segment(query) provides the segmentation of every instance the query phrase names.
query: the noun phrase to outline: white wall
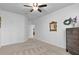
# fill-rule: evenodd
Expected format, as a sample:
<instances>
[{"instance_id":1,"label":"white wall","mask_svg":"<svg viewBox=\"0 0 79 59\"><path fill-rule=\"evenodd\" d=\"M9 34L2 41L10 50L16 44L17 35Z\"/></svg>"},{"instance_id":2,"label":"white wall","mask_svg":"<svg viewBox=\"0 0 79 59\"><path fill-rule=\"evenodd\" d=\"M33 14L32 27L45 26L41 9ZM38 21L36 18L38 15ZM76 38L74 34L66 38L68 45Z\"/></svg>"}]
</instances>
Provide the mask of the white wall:
<instances>
[{"instance_id":1,"label":"white wall","mask_svg":"<svg viewBox=\"0 0 79 59\"><path fill-rule=\"evenodd\" d=\"M30 27L29 21L26 15L25 18L25 40L27 40L29 36L29 25Z\"/></svg>"},{"instance_id":2,"label":"white wall","mask_svg":"<svg viewBox=\"0 0 79 59\"><path fill-rule=\"evenodd\" d=\"M26 36L27 38L27 32L26 34L27 28L28 27L24 25L27 25L27 18L25 16L18 14L10 12L0 10L0 15L2 19L1 22L1 38L0 42L2 42L0 44L2 45L6 45L11 44L23 42L25 41L25 37L27 40Z\"/></svg>"},{"instance_id":3,"label":"white wall","mask_svg":"<svg viewBox=\"0 0 79 59\"><path fill-rule=\"evenodd\" d=\"M79 18L79 5L75 4L77 5L71 5L73 6L66 7L55 12L42 17L40 19L36 19L34 22L36 27L35 31L36 29L36 35L37 39L39 39L47 42L54 45L64 48L66 47L66 42L65 31L66 33L65 29L68 27L72 27L72 25L68 26L63 24L63 21L66 19L71 18L69 17L75 18L73 17L78 16ZM57 32L50 32L49 25L50 22L54 20L57 21ZM78 18L78 20L79 20L79 19ZM79 21L78 22L79 24ZM78 25L78 24L77 23L77 25Z\"/></svg>"}]
</instances>

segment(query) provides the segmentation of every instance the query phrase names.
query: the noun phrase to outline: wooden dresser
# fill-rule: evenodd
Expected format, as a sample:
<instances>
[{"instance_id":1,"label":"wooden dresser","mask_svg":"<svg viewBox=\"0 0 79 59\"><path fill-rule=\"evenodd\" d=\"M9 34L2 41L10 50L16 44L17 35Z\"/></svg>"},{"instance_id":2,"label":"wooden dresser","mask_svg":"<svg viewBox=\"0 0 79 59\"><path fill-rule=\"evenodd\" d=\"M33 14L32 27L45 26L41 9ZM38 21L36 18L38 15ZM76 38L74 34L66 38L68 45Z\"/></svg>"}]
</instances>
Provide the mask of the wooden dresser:
<instances>
[{"instance_id":1,"label":"wooden dresser","mask_svg":"<svg viewBox=\"0 0 79 59\"><path fill-rule=\"evenodd\" d=\"M66 31L66 51L74 55L79 55L79 28L67 28Z\"/></svg>"}]
</instances>

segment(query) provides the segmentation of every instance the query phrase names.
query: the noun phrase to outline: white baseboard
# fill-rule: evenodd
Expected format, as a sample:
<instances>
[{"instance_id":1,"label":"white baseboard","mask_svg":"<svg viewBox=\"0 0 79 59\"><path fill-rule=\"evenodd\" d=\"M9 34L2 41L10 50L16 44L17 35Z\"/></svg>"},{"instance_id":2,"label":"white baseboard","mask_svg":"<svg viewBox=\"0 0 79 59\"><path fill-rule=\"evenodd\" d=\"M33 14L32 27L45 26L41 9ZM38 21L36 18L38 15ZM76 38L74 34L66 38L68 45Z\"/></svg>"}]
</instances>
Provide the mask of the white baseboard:
<instances>
[{"instance_id":1,"label":"white baseboard","mask_svg":"<svg viewBox=\"0 0 79 59\"><path fill-rule=\"evenodd\" d=\"M43 39L43 40L39 38L37 39L40 40L49 44L56 46L61 48L66 49L66 48L62 46L52 42L53 41Z\"/></svg>"},{"instance_id":2,"label":"white baseboard","mask_svg":"<svg viewBox=\"0 0 79 59\"><path fill-rule=\"evenodd\" d=\"M1 47L5 46L10 45L21 43L25 42L25 39L24 41L20 41L11 43L1 44Z\"/></svg>"}]
</instances>

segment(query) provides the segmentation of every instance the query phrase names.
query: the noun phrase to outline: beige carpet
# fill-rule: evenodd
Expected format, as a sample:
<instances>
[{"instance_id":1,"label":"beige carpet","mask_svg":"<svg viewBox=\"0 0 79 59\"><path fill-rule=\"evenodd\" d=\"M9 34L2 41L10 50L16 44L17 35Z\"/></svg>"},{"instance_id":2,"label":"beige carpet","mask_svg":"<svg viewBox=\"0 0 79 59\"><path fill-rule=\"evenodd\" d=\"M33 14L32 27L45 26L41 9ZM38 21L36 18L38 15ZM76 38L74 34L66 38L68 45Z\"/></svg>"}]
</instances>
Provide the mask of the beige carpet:
<instances>
[{"instance_id":1,"label":"beige carpet","mask_svg":"<svg viewBox=\"0 0 79 59\"><path fill-rule=\"evenodd\" d=\"M0 48L0 55L68 55L70 54L66 52L65 49L60 48L46 43L38 40L34 40L30 39L26 41L27 42L15 44L6 46Z\"/></svg>"}]
</instances>

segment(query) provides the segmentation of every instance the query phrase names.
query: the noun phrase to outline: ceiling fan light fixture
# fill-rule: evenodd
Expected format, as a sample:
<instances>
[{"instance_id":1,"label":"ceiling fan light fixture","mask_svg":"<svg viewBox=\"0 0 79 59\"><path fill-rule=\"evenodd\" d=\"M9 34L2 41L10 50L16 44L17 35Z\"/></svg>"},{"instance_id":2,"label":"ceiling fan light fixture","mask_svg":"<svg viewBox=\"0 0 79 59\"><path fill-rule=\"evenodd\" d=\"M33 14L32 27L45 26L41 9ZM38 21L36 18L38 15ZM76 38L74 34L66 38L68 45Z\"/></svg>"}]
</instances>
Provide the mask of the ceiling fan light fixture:
<instances>
[{"instance_id":1,"label":"ceiling fan light fixture","mask_svg":"<svg viewBox=\"0 0 79 59\"><path fill-rule=\"evenodd\" d=\"M33 10L36 11L38 10L38 7L34 7L33 5Z\"/></svg>"},{"instance_id":2,"label":"ceiling fan light fixture","mask_svg":"<svg viewBox=\"0 0 79 59\"><path fill-rule=\"evenodd\" d=\"M33 6L32 7L34 11L37 11L38 9L38 3L33 3Z\"/></svg>"},{"instance_id":3,"label":"ceiling fan light fixture","mask_svg":"<svg viewBox=\"0 0 79 59\"><path fill-rule=\"evenodd\" d=\"M45 7L47 7L47 4L44 4L38 5L38 3L33 3L33 5L32 6L26 5L23 6L27 7L32 7L32 10L31 8L30 12L35 11L43 12L42 11L40 8Z\"/></svg>"}]
</instances>

